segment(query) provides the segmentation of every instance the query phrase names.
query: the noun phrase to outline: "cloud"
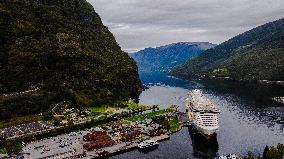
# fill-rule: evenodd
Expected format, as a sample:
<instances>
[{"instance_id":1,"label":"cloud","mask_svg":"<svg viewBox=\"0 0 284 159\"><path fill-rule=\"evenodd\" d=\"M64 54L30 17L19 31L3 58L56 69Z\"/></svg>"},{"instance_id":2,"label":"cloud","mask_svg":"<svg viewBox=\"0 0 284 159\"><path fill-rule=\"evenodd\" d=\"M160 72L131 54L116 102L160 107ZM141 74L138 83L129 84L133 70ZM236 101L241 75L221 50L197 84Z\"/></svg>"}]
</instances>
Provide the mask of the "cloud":
<instances>
[{"instance_id":1,"label":"cloud","mask_svg":"<svg viewBox=\"0 0 284 159\"><path fill-rule=\"evenodd\" d=\"M111 31L120 45L125 51L130 52L147 47L153 47L175 42L186 41L206 41L214 43L221 43L243 32L258 26L284 17L284 0L86 0L92 4L101 17L104 23Z\"/></svg>"}]
</instances>

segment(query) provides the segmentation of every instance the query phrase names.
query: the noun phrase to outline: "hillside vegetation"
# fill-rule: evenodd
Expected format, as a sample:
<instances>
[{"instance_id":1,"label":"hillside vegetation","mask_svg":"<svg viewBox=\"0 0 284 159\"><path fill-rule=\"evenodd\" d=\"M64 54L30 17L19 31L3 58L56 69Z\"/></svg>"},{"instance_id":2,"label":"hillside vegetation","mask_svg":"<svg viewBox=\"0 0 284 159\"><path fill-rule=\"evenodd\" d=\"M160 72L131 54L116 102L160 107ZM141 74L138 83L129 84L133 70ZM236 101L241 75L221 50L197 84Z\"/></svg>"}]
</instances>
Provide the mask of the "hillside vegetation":
<instances>
[{"instance_id":1,"label":"hillside vegetation","mask_svg":"<svg viewBox=\"0 0 284 159\"><path fill-rule=\"evenodd\" d=\"M84 0L5 0L0 2L0 113L0 119L7 119L16 116L41 113L51 108L57 103L64 101L70 102L72 106L85 107L94 106L115 101L126 100L129 98L137 98L141 90L141 84L138 75L138 69L133 59L128 56L128 54L122 51L111 32L102 23L100 18L91 5Z\"/></svg>"},{"instance_id":2,"label":"hillside vegetation","mask_svg":"<svg viewBox=\"0 0 284 159\"><path fill-rule=\"evenodd\" d=\"M184 64L178 66L172 70L170 74L178 77L187 79L194 78L198 78L204 76L230 77L237 80L247 80L251 81L258 80L284 80L284 18L276 21L260 26L235 37L219 45L212 49L205 51L198 57L188 61Z\"/></svg>"}]
</instances>

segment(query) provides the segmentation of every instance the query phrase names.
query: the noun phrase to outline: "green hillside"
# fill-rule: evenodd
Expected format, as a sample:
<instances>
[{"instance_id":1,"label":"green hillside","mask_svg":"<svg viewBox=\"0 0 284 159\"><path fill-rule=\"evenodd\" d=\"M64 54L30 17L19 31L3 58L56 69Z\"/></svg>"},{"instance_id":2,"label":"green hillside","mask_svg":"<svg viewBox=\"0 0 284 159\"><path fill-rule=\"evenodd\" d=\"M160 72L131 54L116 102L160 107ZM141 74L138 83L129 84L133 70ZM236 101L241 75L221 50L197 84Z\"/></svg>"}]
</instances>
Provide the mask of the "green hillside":
<instances>
[{"instance_id":1,"label":"green hillside","mask_svg":"<svg viewBox=\"0 0 284 159\"><path fill-rule=\"evenodd\" d=\"M85 107L98 105L120 100L126 100L129 98L137 98L141 90L141 84L138 75L137 67L134 61L124 52L120 48L111 32L102 23L100 18L91 5L84 0L5 0L0 2L0 98L0 119L7 119L16 116L41 113L50 108L55 104L64 101L70 102L72 106Z\"/></svg>"},{"instance_id":2,"label":"green hillside","mask_svg":"<svg viewBox=\"0 0 284 159\"><path fill-rule=\"evenodd\" d=\"M212 49L207 50L198 57L188 61L172 70L171 74L178 77L187 79L194 78L198 78L203 76L207 76L230 77L234 79L241 80L284 80L284 18L276 21L260 26L235 37L219 45Z\"/></svg>"}]
</instances>

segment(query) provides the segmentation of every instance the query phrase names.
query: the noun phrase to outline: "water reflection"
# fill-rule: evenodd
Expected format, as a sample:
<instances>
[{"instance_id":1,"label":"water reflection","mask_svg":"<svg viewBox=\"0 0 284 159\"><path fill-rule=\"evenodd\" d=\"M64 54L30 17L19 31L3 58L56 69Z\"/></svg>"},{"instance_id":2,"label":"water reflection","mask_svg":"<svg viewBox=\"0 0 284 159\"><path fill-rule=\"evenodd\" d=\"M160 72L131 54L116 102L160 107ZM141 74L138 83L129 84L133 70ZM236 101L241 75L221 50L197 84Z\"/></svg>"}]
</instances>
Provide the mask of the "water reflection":
<instances>
[{"instance_id":1,"label":"water reflection","mask_svg":"<svg viewBox=\"0 0 284 159\"><path fill-rule=\"evenodd\" d=\"M158 149L158 146L153 146L155 147L151 147L144 149L139 149L139 153L140 152L144 154L147 154Z\"/></svg>"},{"instance_id":2,"label":"water reflection","mask_svg":"<svg viewBox=\"0 0 284 159\"><path fill-rule=\"evenodd\" d=\"M219 94L226 95L230 93L230 94L234 94L245 99L253 100L254 102L260 106L265 107L271 106L273 107L277 106L281 106L281 104L273 101L271 97L275 97L284 96L284 87L282 86L270 85L262 85L255 83L243 83L232 81L221 81L211 80L208 80L204 81L200 81L204 86L204 88L212 90L219 93Z\"/></svg>"},{"instance_id":3,"label":"water reflection","mask_svg":"<svg viewBox=\"0 0 284 159\"><path fill-rule=\"evenodd\" d=\"M192 141L193 150L193 154L195 157L202 158L213 158L217 157L219 148L219 146L217 138L217 134L215 132L213 135L209 140L204 137L205 136L196 131L193 127L189 127L188 129L190 137Z\"/></svg>"}]
</instances>

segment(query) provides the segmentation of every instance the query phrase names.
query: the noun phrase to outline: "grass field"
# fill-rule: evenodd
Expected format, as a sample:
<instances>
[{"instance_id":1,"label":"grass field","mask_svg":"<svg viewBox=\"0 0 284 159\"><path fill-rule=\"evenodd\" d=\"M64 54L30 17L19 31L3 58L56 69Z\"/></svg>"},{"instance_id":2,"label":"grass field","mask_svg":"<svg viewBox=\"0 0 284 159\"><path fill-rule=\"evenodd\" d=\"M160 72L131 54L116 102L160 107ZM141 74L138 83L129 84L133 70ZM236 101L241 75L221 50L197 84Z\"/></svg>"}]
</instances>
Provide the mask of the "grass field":
<instances>
[{"instance_id":1,"label":"grass field","mask_svg":"<svg viewBox=\"0 0 284 159\"><path fill-rule=\"evenodd\" d=\"M152 118L158 115L160 115L168 112L172 112L176 110L176 107L174 106L173 106L169 107L169 108L156 111L154 111L149 113L137 115L135 115L124 119L126 120L134 122L140 121L144 121L143 120Z\"/></svg>"},{"instance_id":2,"label":"grass field","mask_svg":"<svg viewBox=\"0 0 284 159\"><path fill-rule=\"evenodd\" d=\"M6 154L7 152L6 148L1 148L0 146L0 154Z\"/></svg>"},{"instance_id":3,"label":"grass field","mask_svg":"<svg viewBox=\"0 0 284 159\"><path fill-rule=\"evenodd\" d=\"M168 122L170 126L170 130L171 132L175 132L178 131L179 127L180 129L180 124L177 118L170 118L169 117Z\"/></svg>"},{"instance_id":4,"label":"grass field","mask_svg":"<svg viewBox=\"0 0 284 159\"><path fill-rule=\"evenodd\" d=\"M101 106L99 107L94 107L90 108L90 110L92 113L92 114L96 115L100 114L107 115L112 114L113 111L117 110L117 108L115 108L107 106Z\"/></svg>"},{"instance_id":5,"label":"grass field","mask_svg":"<svg viewBox=\"0 0 284 159\"><path fill-rule=\"evenodd\" d=\"M134 111L143 110L145 110L149 108L149 106L140 105L133 103L129 103L127 107L126 108L126 109Z\"/></svg>"},{"instance_id":6,"label":"grass field","mask_svg":"<svg viewBox=\"0 0 284 159\"><path fill-rule=\"evenodd\" d=\"M122 102L118 104L117 103L112 105L105 105L97 107L92 107L88 109L95 115L101 114L106 115L112 114L115 111L121 109L129 110L134 111L142 110L146 110L150 107L148 106L140 105L135 103L123 102Z\"/></svg>"}]
</instances>

